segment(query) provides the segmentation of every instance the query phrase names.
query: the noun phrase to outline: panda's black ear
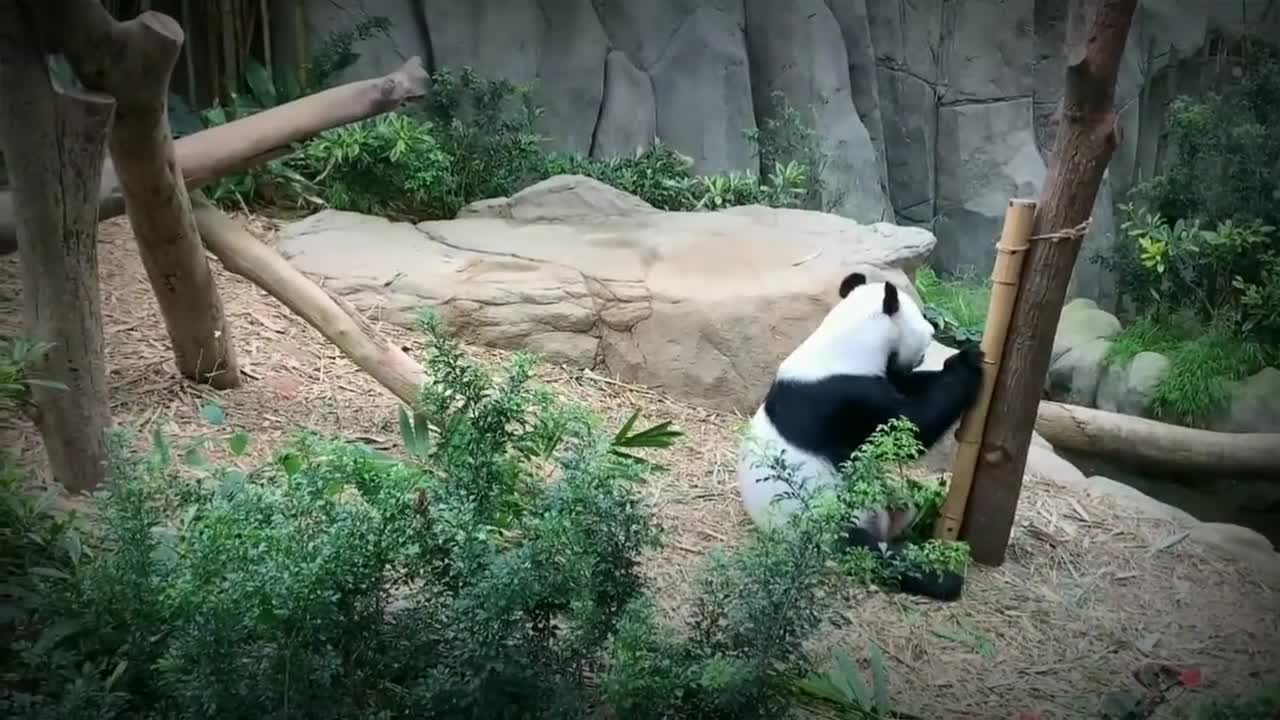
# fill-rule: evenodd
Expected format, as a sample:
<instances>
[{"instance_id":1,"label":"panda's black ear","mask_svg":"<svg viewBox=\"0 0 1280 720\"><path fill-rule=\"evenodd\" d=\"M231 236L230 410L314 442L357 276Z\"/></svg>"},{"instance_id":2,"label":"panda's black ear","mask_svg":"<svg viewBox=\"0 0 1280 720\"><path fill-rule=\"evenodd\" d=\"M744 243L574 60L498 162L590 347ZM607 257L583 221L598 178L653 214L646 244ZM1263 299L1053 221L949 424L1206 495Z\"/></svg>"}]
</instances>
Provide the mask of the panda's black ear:
<instances>
[{"instance_id":1,"label":"panda's black ear","mask_svg":"<svg viewBox=\"0 0 1280 720\"><path fill-rule=\"evenodd\" d=\"M900 304L897 287L892 283L886 281L884 284L885 292L883 300L883 310L885 314L891 316L896 314L900 308Z\"/></svg>"},{"instance_id":2,"label":"panda's black ear","mask_svg":"<svg viewBox=\"0 0 1280 720\"><path fill-rule=\"evenodd\" d=\"M863 273L855 272L846 276L842 281L839 288L839 296L843 299L855 288L866 283L867 279Z\"/></svg>"}]
</instances>

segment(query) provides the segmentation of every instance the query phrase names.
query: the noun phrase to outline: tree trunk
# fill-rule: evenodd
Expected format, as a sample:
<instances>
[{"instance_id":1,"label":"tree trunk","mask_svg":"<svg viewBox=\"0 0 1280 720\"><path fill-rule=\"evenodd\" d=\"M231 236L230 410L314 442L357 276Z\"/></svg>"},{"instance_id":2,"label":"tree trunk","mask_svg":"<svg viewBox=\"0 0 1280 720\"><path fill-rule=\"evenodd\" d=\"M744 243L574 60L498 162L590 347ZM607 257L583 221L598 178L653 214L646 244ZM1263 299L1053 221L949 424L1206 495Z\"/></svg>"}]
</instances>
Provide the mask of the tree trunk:
<instances>
[{"instance_id":1,"label":"tree trunk","mask_svg":"<svg viewBox=\"0 0 1280 720\"><path fill-rule=\"evenodd\" d=\"M1170 473L1233 474L1255 473L1280 481L1280 434L1254 433L1226 433L1187 428L1101 410L1041 400L1038 407L1035 429L1056 447L1102 456L1129 464Z\"/></svg>"},{"instance_id":2,"label":"tree trunk","mask_svg":"<svg viewBox=\"0 0 1280 720\"><path fill-rule=\"evenodd\" d=\"M119 105L108 143L138 247L172 343L178 368L183 376L224 389L240 386L241 379L224 310L191 214L189 197L176 158L167 116L168 85L184 39L183 29L169 16L148 11L129 21L117 23L97 0L66 0L55 4L28 0L18 3L41 15L44 32L68 58L81 81L89 88L113 95Z\"/></svg>"},{"instance_id":3,"label":"tree trunk","mask_svg":"<svg viewBox=\"0 0 1280 720\"><path fill-rule=\"evenodd\" d=\"M173 144L177 163L188 191L197 189L228 175L244 171L291 152L293 144L310 139L320 132L391 111L407 102L425 98L430 89L430 78L419 57L413 56L396 70L383 76L340 85L240 119L177 139ZM100 221L124 214L125 205L115 168L108 161L102 177ZM7 192L0 192L0 254L5 254L6 237L12 237L11 201Z\"/></svg>"},{"instance_id":4,"label":"tree trunk","mask_svg":"<svg viewBox=\"0 0 1280 720\"><path fill-rule=\"evenodd\" d=\"M1113 107L1117 72L1138 0L1088 0L1082 22L1075 23L1069 34L1065 94L1058 121L1054 151L1037 213L1033 241L1024 264L1022 285L1013 314L994 391L961 534L977 562L988 565L1003 564L1016 510L1040 395L1050 363L1052 341L1083 236L1079 226L1088 220L1105 170L1119 140L1118 117Z\"/></svg>"},{"instance_id":5,"label":"tree trunk","mask_svg":"<svg viewBox=\"0 0 1280 720\"><path fill-rule=\"evenodd\" d=\"M232 219L216 208L197 192L193 197L195 219L205 243L227 270L249 280L280 301L320 332L359 366L406 404L414 406L426 376L421 366L399 348L385 339L349 305L310 280L272 249L262 243Z\"/></svg>"},{"instance_id":6,"label":"tree trunk","mask_svg":"<svg viewBox=\"0 0 1280 720\"><path fill-rule=\"evenodd\" d=\"M19 3L4 3L0 5L0 129L0 145L7 155L16 209L16 229L23 283L24 331L30 339L53 344L47 355L31 370L32 376L65 385L65 389L33 385L37 421L54 478L71 492L93 490L104 480L107 468L106 432L112 423L105 379L97 255L97 199L105 146L115 104L108 95L53 89L37 31Z\"/></svg>"}]
</instances>

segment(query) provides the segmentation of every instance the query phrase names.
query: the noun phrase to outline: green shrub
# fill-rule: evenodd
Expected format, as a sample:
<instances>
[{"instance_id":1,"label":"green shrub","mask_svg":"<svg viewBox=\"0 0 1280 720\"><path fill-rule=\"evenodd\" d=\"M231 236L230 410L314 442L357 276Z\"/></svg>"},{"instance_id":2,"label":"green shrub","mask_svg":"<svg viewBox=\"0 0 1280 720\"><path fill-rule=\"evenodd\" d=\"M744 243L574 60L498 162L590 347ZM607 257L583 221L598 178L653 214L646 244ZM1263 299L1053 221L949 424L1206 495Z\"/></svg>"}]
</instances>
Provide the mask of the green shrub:
<instances>
[{"instance_id":1,"label":"green shrub","mask_svg":"<svg viewBox=\"0 0 1280 720\"><path fill-rule=\"evenodd\" d=\"M601 433L599 419L532 382L533 358L519 355L496 377L476 366L429 320L428 376L418 403L400 417L407 456L399 458L342 440L301 433L263 464L249 469L208 464L198 450L206 442L226 442L235 456L245 453L249 440L213 405L202 412L218 428L179 448L158 434L149 452L139 455L126 435L114 438L110 484L93 499L94 522L77 525L23 494L11 465L1 474L0 537L0 713L13 718L116 717L586 717L607 703L618 717L774 717L792 703L791 683L809 667L803 646L819 623L833 534L819 513L775 533L757 533L737 551L718 553L698 578L687 632L660 621L639 563L661 540L641 486L656 466L633 456L637 448L667 446L677 433L666 422L636 432L634 415L616 434Z\"/></svg>"},{"instance_id":2,"label":"green shrub","mask_svg":"<svg viewBox=\"0 0 1280 720\"><path fill-rule=\"evenodd\" d=\"M1202 329L1198 327L1183 328L1145 316L1125 328L1114 338L1104 360L1107 364L1119 366L1129 362L1139 353L1146 351L1164 354L1170 361L1169 371L1155 388L1150 408L1154 416L1168 422L1200 428L1216 413L1224 409L1230 400L1230 382L1242 380L1274 361L1274 354L1261 345L1241 338L1236 330L1219 324Z\"/></svg>"},{"instance_id":3,"label":"green shrub","mask_svg":"<svg viewBox=\"0 0 1280 720\"><path fill-rule=\"evenodd\" d=\"M746 136L755 147L763 174L737 173L695 176L689 160L659 142L637 156L599 160L549 151L536 125L543 111L532 99L532 86L479 77L471 68L443 69L432 74L432 91L423 105L333 129L301 145L295 154L220 180L206 191L216 204L247 209L251 207L308 208L320 206L414 220L450 219L467 203L510 194L555 174L584 174L633 194L664 210L709 210L745 204L761 204L776 207L819 207L824 188L819 178L828 157L819 149L817 136L780 94L775 94L772 117ZM351 29L332 32L307 65L305 85L286 73L278 78L256 61L249 62L243 83L246 92L233 96L230 104L195 113L177 96L170 97L171 123L178 135L227 122L322 88L359 58L353 43L387 31L386 18L366 18Z\"/></svg>"},{"instance_id":4,"label":"green shrub","mask_svg":"<svg viewBox=\"0 0 1280 720\"><path fill-rule=\"evenodd\" d=\"M944 278L938 275L932 268L925 266L916 270L915 285L923 303L925 315L935 327L940 341L958 346L973 342L979 342L984 331L991 290L990 281L966 275L960 275Z\"/></svg>"}]
</instances>

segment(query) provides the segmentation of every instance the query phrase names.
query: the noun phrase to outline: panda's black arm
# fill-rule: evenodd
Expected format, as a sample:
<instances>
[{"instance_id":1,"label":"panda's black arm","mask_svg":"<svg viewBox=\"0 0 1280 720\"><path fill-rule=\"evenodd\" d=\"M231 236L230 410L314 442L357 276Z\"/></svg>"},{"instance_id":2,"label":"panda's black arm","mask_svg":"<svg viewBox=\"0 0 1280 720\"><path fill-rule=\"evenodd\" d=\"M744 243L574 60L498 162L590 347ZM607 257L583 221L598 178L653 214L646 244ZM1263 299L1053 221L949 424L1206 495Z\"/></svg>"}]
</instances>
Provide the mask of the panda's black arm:
<instances>
[{"instance_id":1,"label":"panda's black arm","mask_svg":"<svg viewBox=\"0 0 1280 720\"><path fill-rule=\"evenodd\" d=\"M938 381L944 372L940 370L924 371L915 371L907 373L890 370L886 376L898 392L907 396L917 396L927 393Z\"/></svg>"},{"instance_id":2,"label":"panda's black arm","mask_svg":"<svg viewBox=\"0 0 1280 720\"><path fill-rule=\"evenodd\" d=\"M976 401L982 382L981 374L964 373L958 367L933 372L930 380L923 384L912 393L902 393L903 404L898 414L913 422L918 429L918 439L925 448L931 448L960 418Z\"/></svg>"}]
</instances>

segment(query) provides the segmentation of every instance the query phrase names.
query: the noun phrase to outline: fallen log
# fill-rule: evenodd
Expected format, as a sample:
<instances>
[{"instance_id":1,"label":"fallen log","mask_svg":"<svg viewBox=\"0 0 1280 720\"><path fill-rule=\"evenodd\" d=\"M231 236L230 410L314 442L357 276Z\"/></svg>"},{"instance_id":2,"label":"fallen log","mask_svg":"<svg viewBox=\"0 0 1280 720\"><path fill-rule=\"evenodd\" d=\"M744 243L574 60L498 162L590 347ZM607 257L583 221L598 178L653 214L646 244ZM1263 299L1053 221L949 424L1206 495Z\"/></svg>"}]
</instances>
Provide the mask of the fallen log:
<instances>
[{"instance_id":1,"label":"fallen log","mask_svg":"<svg viewBox=\"0 0 1280 720\"><path fill-rule=\"evenodd\" d=\"M274 297L316 329L361 368L403 402L411 406L416 404L420 387L427 378L423 368L401 349L387 340L347 303L309 279L271 248L261 242L238 223L218 209L197 191L192 196L194 218L207 249L219 259L227 270L250 281Z\"/></svg>"},{"instance_id":2,"label":"fallen log","mask_svg":"<svg viewBox=\"0 0 1280 720\"><path fill-rule=\"evenodd\" d=\"M430 76L418 56L413 56L396 70L381 77L355 81L324 90L225 124L176 139L173 143L174 155L188 191L198 189L228 175L243 171L289 153L293 144L307 140L324 131L391 111L405 103L424 98L430 90ZM100 189L99 221L125 214L124 200L115 167L108 161L104 167ZM0 191L0 255L14 235L11 191Z\"/></svg>"},{"instance_id":3,"label":"fallen log","mask_svg":"<svg viewBox=\"0 0 1280 720\"><path fill-rule=\"evenodd\" d=\"M1098 456L1149 469L1176 474L1185 474L1189 472L1216 474L1255 474L1280 479L1280 433L1227 433L1188 428L1101 410L1049 401L1040 401L1034 429L1055 447Z\"/></svg>"}]
</instances>

